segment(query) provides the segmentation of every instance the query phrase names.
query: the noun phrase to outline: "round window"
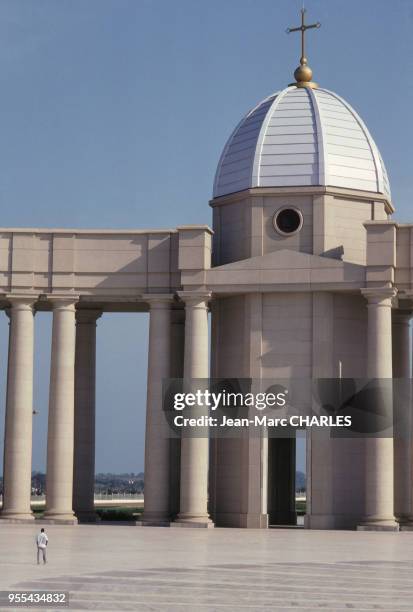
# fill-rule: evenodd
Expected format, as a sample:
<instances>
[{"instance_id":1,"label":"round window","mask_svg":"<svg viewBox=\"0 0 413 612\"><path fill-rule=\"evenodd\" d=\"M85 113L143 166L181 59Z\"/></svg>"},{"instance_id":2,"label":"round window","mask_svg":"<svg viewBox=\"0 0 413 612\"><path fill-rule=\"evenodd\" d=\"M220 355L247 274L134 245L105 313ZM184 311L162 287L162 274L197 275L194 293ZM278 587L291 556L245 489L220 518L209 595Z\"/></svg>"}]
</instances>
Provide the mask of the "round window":
<instances>
[{"instance_id":1,"label":"round window","mask_svg":"<svg viewBox=\"0 0 413 612\"><path fill-rule=\"evenodd\" d=\"M302 215L300 211L294 208L284 207L286 208L282 208L275 213L273 219L274 227L280 234L285 235L290 235L295 233L299 231L303 224L303 219Z\"/></svg>"}]
</instances>

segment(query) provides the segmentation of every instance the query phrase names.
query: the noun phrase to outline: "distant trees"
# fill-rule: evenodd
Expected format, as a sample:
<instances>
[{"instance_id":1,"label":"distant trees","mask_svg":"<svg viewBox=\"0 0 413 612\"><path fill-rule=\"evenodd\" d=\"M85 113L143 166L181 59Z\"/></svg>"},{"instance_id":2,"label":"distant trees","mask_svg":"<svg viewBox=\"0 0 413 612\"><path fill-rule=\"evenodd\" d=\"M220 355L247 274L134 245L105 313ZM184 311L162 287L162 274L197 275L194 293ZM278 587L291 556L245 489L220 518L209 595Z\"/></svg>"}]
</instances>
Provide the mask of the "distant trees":
<instances>
[{"instance_id":1,"label":"distant trees","mask_svg":"<svg viewBox=\"0 0 413 612\"><path fill-rule=\"evenodd\" d=\"M34 471L32 474L31 484L32 490L32 495L44 495L46 486L46 475L40 472Z\"/></svg>"},{"instance_id":2,"label":"distant trees","mask_svg":"<svg viewBox=\"0 0 413 612\"><path fill-rule=\"evenodd\" d=\"M112 494L142 494L144 490L144 475L142 472L137 474L133 473L116 474L108 473L98 473L95 477L95 493Z\"/></svg>"},{"instance_id":3,"label":"distant trees","mask_svg":"<svg viewBox=\"0 0 413 612\"><path fill-rule=\"evenodd\" d=\"M100 473L95 475L95 493L106 494L142 494L144 490L144 476L143 472L137 473L130 473L117 474L109 473ZM32 496L36 496L45 495L46 487L46 476L43 472L32 471L31 488ZM3 478L0 476L0 495L3 495Z\"/></svg>"},{"instance_id":4,"label":"distant trees","mask_svg":"<svg viewBox=\"0 0 413 612\"><path fill-rule=\"evenodd\" d=\"M297 470L296 475L296 492L304 493L306 490L306 475L302 472Z\"/></svg>"},{"instance_id":5,"label":"distant trees","mask_svg":"<svg viewBox=\"0 0 413 612\"><path fill-rule=\"evenodd\" d=\"M104 494L142 494L144 491L144 472L136 473L130 473L115 474L111 473L98 473L95 477L95 493ZM32 495L44 495L46 487L46 477L44 473L35 471L32 474ZM296 491L304 493L306 489L306 474L300 471L296 471ZM3 480L0 476L0 495L3 495Z\"/></svg>"}]
</instances>

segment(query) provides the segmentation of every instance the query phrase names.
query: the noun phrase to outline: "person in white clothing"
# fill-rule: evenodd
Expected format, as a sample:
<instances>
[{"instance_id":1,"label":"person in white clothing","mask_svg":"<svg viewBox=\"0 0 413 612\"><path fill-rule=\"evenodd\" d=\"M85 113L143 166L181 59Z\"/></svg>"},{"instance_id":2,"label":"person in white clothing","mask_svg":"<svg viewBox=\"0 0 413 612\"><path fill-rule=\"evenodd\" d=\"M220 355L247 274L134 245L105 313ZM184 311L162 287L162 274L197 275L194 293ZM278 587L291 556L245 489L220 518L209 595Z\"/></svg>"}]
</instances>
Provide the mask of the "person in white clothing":
<instances>
[{"instance_id":1,"label":"person in white clothing","mask_svg":"<svg viewBox=\"0 0 413 612\"><path fill-rule=\"evenodd\" d=\"M41 531L37 534L36 538L37 550L37 564L40 564L40 555L42 552L43 562L45 565L47 561L46 556L46 550L48 543L48 537L46 533L44 528L41 528Z\"/></svg>"}]
</instances>

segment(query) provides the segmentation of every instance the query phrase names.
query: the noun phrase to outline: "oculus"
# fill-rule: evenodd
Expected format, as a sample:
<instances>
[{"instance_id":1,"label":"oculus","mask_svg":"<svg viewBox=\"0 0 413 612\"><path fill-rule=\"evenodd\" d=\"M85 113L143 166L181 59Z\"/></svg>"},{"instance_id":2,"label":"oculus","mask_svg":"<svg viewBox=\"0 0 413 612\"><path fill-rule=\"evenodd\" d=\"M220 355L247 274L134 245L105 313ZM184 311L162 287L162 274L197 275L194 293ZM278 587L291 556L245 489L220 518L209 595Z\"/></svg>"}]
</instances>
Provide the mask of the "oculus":
<instances>
[{"instance_id":1,"label":"oculus","mask_svg":"<svg viewBox=\"0 0 413 612\"><path fill-rule=\"evenodd\" d=\"M284 236L289 236L298 232L301 228L303 224L303 218L301 213L298 209L291 207L283 207L276 212L273 217L273 224L276 231L280 234Z\"/></svg>"}]
</instances>

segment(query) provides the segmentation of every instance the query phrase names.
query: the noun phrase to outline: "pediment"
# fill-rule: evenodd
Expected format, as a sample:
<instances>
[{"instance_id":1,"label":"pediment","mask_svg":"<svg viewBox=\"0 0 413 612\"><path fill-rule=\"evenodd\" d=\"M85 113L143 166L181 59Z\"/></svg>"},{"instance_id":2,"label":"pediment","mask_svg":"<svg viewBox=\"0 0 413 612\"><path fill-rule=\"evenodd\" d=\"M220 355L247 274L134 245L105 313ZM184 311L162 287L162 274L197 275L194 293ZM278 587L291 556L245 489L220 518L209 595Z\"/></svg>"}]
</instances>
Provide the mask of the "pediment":
<instances>
[{"instance_id":1,"label":"pediment","mask_svg":"<svg viewBox=\"0 0 413 612\"><path fill-rule=\"evenodd\" d=\"M324 269L328 268L339 269L350 266L351 268L364 269L364 266L359 265L332 258L299 252L287 249L283 249L263 255L241 260L213 268L213 270L253 270L286 269Z\"/></svg>"},{"instance_id":2,"label":"pediment","mask_svg":"<svg viewBox=\"0 0 413 612\"><path fill-rule=\"evenodd\" d=\"M301 290L313 290L322 289L340 290L355 289L365 286L365 266L327 257L303 253L291 250L284 249L251 258L230 263L204 271L204 284L214 290L227 288L229 292L239 289L255 291L281 290L285 287L290 290L294 287ZM190 279L185 274L184 284L191 284L196 283L196 275Z\"/></svg>"}]
</instances>

